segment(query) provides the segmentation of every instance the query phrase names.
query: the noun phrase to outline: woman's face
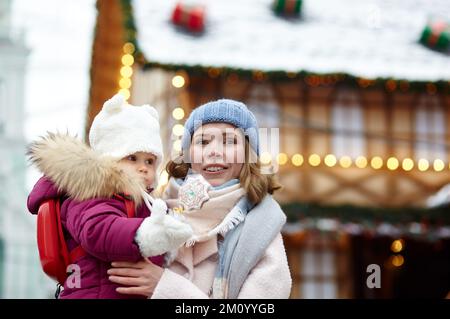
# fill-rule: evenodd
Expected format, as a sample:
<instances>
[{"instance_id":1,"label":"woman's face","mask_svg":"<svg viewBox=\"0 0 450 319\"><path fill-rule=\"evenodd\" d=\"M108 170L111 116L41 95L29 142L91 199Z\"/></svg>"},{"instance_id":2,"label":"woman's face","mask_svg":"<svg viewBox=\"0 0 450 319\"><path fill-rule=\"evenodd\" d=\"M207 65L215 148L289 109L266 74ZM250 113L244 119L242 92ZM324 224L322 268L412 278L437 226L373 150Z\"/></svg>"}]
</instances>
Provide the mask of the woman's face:
<instances>
[{"instance_id":1,"label":"woman's face","mask_svg":"<svg viewBox=\"0 0 450 319\"><path fill-rule=\"evenodd\" d=\"M194 132L191 143L190 150L191 167L194 172L199 173L213 186L218 186L232 179L239 177L245 158L245 138L241 130L227 123L208 123L200 127Z\"/></svg>"}]
</instances>

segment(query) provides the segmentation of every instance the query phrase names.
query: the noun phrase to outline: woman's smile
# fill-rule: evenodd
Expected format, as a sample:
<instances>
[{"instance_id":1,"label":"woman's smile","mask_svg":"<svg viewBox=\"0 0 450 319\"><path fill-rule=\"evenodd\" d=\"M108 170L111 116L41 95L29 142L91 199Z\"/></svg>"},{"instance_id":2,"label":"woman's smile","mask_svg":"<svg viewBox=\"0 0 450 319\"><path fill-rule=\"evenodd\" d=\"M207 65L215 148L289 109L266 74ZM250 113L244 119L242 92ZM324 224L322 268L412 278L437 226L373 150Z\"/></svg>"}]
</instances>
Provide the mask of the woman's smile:
<instances>
[{"instance_id":1,"label":"woman's smile","mask_svg":"<svg viewBox=\"0 0 450 319\"><path fill-rule=\"evenodd\" d=\"M229 168L228 167L228 166L224 164L215 163L213 164L208 164L203 167L204 174L208 174L217 175L222 173Z\"/></svg>"}]
</instances>

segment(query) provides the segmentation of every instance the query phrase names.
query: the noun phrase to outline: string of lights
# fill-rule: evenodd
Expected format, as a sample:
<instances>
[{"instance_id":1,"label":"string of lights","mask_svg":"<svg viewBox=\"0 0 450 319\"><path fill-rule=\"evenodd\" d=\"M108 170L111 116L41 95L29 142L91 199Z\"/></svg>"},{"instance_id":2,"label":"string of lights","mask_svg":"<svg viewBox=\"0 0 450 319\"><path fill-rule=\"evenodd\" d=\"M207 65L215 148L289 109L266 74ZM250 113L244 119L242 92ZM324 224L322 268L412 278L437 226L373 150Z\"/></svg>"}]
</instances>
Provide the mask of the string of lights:
<instances>
[{"instance_id":1,"label":"string of lights","mask_svg":"<svg viewBox=\"0 0 450 319\"><path fill-rule=\"evenodd\" d=\"M129 98L129 82L123 79L132 74L131 67L135 59L128 58L127 54L134 56L136 61L145 69L155 67L173 71L177 73L172 80L172 85L179 90L185 86L186 80L180 72L188 70L190 74L206 76L211 78L226 77L228 82L235 82L241 78L250 78L255 81L262 81L270 79L281 80L302 79L306 85L313 87L335 85L342 82L357 86L363 89L374 87L381 88L389 92L400 91L400 92L417 91L426 92L432 94L449 92L450 83L446 81L425 82L421 81L408 81L400 79L367 79L347 74L338 73L334 74L317 74L304 71L296 72L251 70L228 67L194 66L156 63L147 61L138 46L136 36L137 32L132 13L132 3L128 0L121 0L124 17L124 22L127 42L124 46L124 55L122 59L123 66L121 70L122 80L121 91ZM333 154L293 154L279 153L274 155L267 152L263 152L260 159L263 164L277 163L281 165L291 164L296 167L308 164L313 167L324 165L328 167L339 166L343 168L355 167L360 168L370 167L375 170L385 168L392 171L399 169L410 171L416 168L422 172L432 169L437 172L444 171L447 167L450 171L450 163L448 164L442 159L437 158L433 160L422 158L417 159L405 158L373 156L369 158L362 155L355 158L346 155L338 157ZM450 149L450 144L442 142L443 138L427 139L419 139L396 136L389 136L377 133L344 129L337 130L333 128L317 125L311 122L282 115L282 120L295 125L304 129L334 135L340 135L350 137L362 137L366 139L374 139L383 140L392 145L403 143L411 143L442 148L446 150ZM173 135L179 137L183 134L184 126L180 123L176 123L172 129ZM176 139L172 148L177 152L181 147ZM125 46L132 49L125 52Z\"/></svg>"},{"instance_id":2,"label":"string of lights","mask_svg":"<svg viewBox=\"0 0 450 319\"><path fill-rule=\"evenodd\" d=\"M422 172L432 169L437 172L441 172L445 170L447 166L450 171L450 164L446 165L443 159L435 159L431 161L428 159L422 158L415 160L411 158L406 158L400 159L394 156L384 159L379 156L374 156L370 158L361 155L355 158L346 155L339 157L333 154L326 154L322 156L318 154L303 154L295 153L290 156L282 152L275 155L267 152L262 152L260 159L263 164L267 165L273 162L282 165L291 164L296 167L308 164L312 167L317 167L322 164L328 167L332 167L339 166L343 168L357 167L362 169L369 167L373 169L378 170L384 167L391 171L402 169L405 171L411 171L415 168ZM312 124L306 124L304 120L298 120L291 117L283 116L283 119L293 121L300 127L311 130L331 134L341 134L347 136L353 136L385 140L390 143L420 143L429 145L440 146L446 149L450 149L450 145L440 142L421 139L414 140L406 138L393 138L378 134L361 131L348 130L342 129L338 130ZM172 78L172 85L176 88L180 89L184 87L186 81L182 75L178 74ZM183 135L184 127L178 121L172 128L173 135L179 137ZM173 110L172 116L179 121L184 117L184 110L177 108ZM173 147L177 153L182 149L179 141L175 141Z\"/></svg>"},{"instance_id":3,"label":"string of lights","mask_svg":"<svg viewBox=\"0 0 450 319\"><path fill-rule=\"evenodd\" d=\"M120 77L118 85L119 87L118 93L121 93L127 101L131 96L130 89L132 85L132 81L131 79L133 72L134 57L133 54L135 51L135 47L132 43L128 42L123 45L123 54L121 58L122 66L120 70Z\"/></svg>"},{"instance_id":4,"label":"string of lights","mask_svg":"<svg viewBox=\"0 0 450 319\"><path fill-rule=\"evenodd\" d=\"M300 167L304 164L308 164L313 167L317 167L322 163L329 168L338 165L344 168L349 168L353 166L360 168L365 168L369 166L375 169L380 169L384 166L388 169L393 171L400 168L406 171L412 171L416 166L418 170L424 172L428 170L432 167L434 171L439 172L444 171L446 164L442 159L435 159L431 162L427 159L421 158L416 161L410 158L397 159L395 156L384 159L379 156L373 156L370 160L364 156L359 156L353 159L349 156L343 156L339 158L332 154L327 154L321 157L319 154L310 154L308 155L295 153L291 155L290 160L291 164L296 167ZM440 147L446 150L450 150L450 145L446 143L441 142L439 138L435 140L421 139L413 139L404 137L392 136L388 136L381 134L363 131L340 129L339 130L314 124L303 119L295 118L281 114L281 120L286 122L295 124L296 127L321 133L333 135L340 135L348 137L363 137L366 139L372 139L383 140L393 145L401 143L411 143L431 146ZM123 94L127 100L130 96L130 88L132 84L131 77L133 73L132 67L134 62L133 54L135 51L135 47L132 43L128 42L123 45L122 67L120 71L119 92ZM273 160L272 154L267 152L263 152L260 159L263 164L269 164L274 160L280 165L286 165L289 161L289 155L285 153L278 153ZM179 90L185 86L186 81L183 75L177 74L172 79L172 85ZM183 135L184 128L182 124L178 122L172 127L172 134L178 138ZM175 120L179 121L184 118L184 111L181 107L173 110L172 116ZM181 149L181 141L178 139L174 141L173 150L178 153ZM450 170L450 163L447 168Z\"/></svg>"}]
</instances>

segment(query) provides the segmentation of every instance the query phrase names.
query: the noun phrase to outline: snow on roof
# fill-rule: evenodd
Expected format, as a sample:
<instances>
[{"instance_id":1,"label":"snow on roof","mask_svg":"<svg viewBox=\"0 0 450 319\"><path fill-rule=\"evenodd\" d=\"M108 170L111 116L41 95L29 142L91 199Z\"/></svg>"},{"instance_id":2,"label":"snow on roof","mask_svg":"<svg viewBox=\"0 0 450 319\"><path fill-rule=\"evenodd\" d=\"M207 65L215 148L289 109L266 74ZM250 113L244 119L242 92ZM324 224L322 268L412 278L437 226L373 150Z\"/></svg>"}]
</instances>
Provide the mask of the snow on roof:
<instances>
[{"instance_id":1,"label":"snow on roof","mask_svg":"<svg viewBox=\"0 0 450 319\"><path fill-rule=\"evenodd\" d=\"M282 18L274 14L271 8L272 0L224 0L196 1L206 6L206 32L199 36L178 31L170 22L171 13L178 0L133 0L133 14L136 25L138 44L148 62L186 66L221 67L268 71L328 73L345 73L364 78L390 78L414 81L427 81L450 80L450 54L432 51L417 42L422 31L430 17L441 17L450 22L450 7L447 0L303 0L303 19L297 20Z\"/></svg>"}]
</instances>

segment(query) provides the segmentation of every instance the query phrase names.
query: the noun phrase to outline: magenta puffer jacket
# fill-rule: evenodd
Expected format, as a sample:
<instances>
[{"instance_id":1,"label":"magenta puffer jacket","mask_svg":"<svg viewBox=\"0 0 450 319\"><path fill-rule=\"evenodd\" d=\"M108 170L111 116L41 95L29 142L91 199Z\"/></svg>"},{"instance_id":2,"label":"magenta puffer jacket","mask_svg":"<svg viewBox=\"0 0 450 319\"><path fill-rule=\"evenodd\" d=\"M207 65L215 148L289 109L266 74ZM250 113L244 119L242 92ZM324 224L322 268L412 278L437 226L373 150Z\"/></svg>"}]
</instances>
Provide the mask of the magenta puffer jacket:
<instances>
[{"instance_id":1,"label":"magenta puffer jacket","mask_svg":"<svg viewBox=\"0 0 450 319\"><path fill-rule=\"evenodd\" d=\"M112 299L145 298L144 296L128 295L120 294L116 292L117 285L109 281L107 272L112 261L125 261L136 262L142 259L138 246L134 240L136 232L145 217L151 216L146 205L137 206L134 219L127 216L124 202L118 199L93 199L81 201L77 201L69 198L64 201L61 207L61 213L62 225L64 230L69 251L81 244L87 254L76 261L81 270L81 288L69 288L65 282L64 291L60 294L60 298L83 298L94 299L103 298ZM55 185L47 177L42 177L36 184L28 197L27 205L30 212L36 215L41 203L46 200L60 196ZM150 257L151 262L161 266L163 262L163 256Z\"/></svg>"}]
</instances>

